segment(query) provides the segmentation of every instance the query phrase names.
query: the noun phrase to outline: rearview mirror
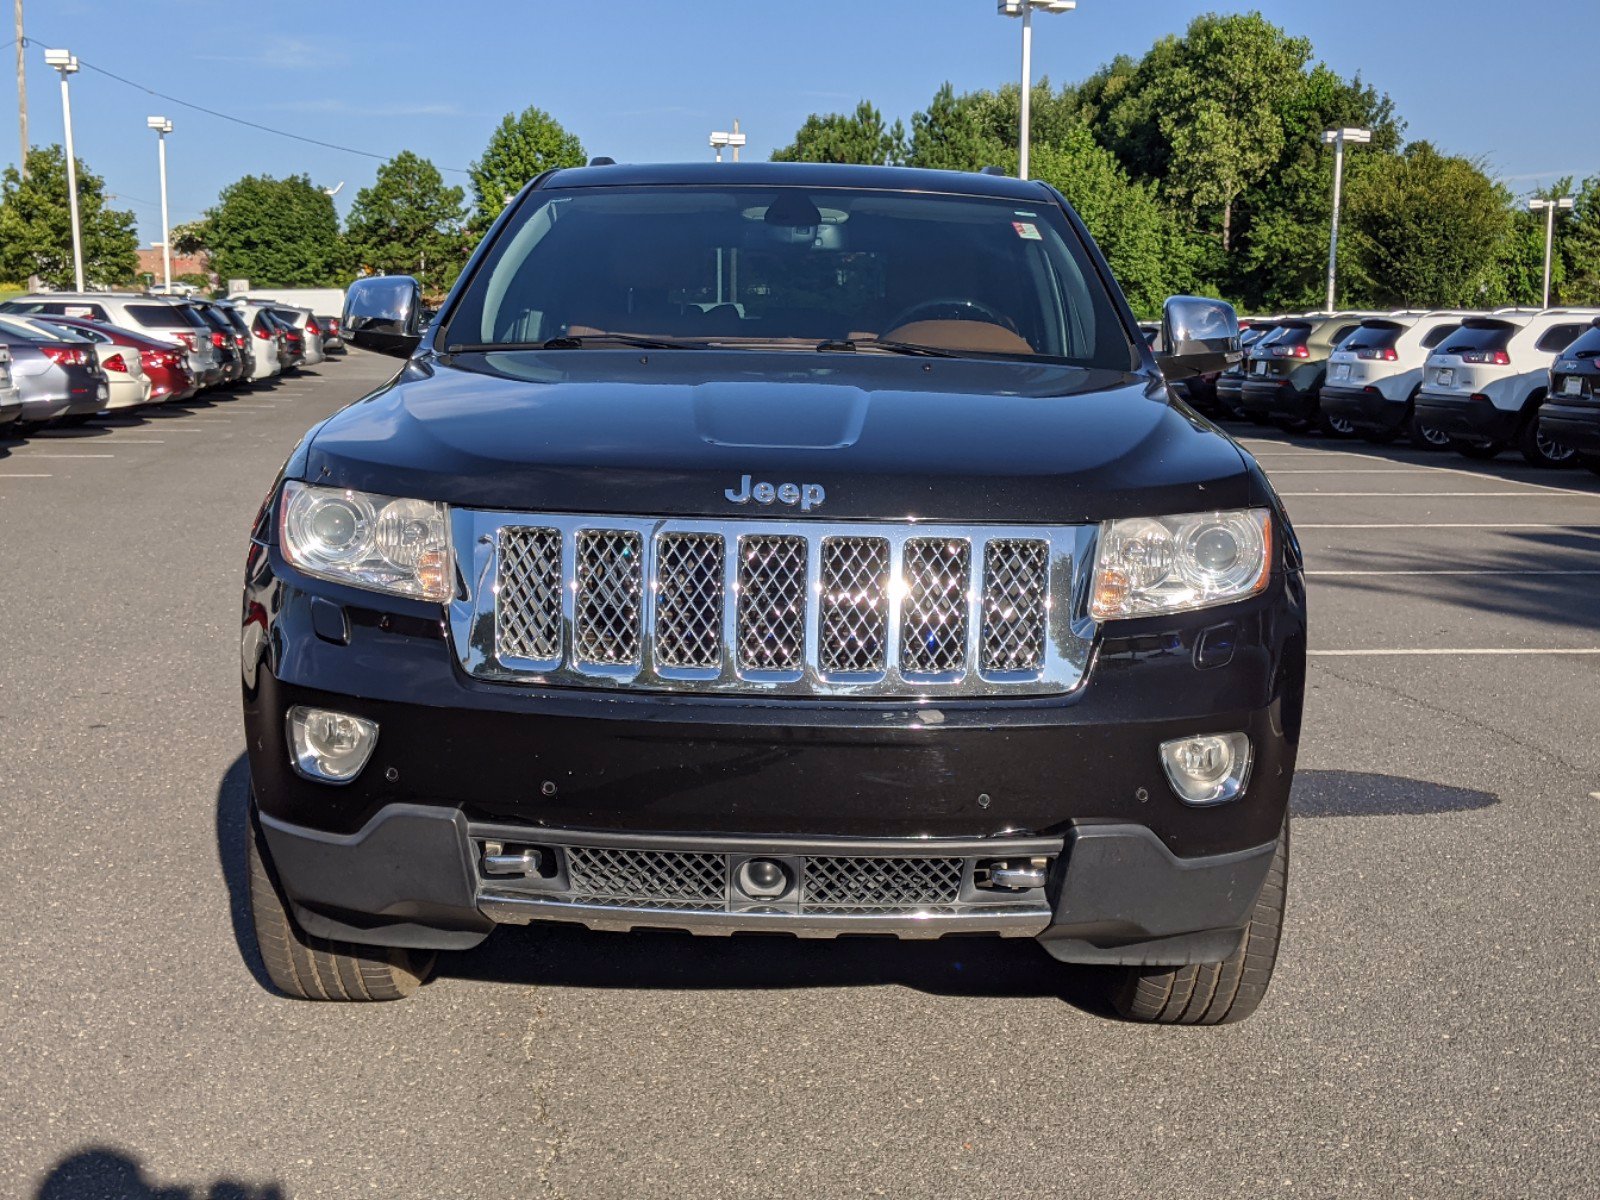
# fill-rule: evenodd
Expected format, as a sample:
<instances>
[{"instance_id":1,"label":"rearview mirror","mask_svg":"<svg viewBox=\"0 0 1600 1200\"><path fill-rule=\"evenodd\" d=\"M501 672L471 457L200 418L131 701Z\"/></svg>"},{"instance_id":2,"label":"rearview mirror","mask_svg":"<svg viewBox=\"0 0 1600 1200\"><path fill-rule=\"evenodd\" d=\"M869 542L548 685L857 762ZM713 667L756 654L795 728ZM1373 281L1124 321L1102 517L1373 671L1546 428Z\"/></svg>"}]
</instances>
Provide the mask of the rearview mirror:
<instances>
[{"instance_id":1,"label":"rearview mirror","mask_svg":"<svg viewBox=\"0 0 1600 1200\"><path fill-rule=\"evenodd\" d=\"M1156 359L1168 383L1200 375L1220 372L1241 361L1240 334L1237 316L1232 306L1222 301L1190 296L1173 296L1165 302Z\"/></svg>"},{"instance_id":2,"label":"rearview mirror","mask_svg":"<svg viewBox=\"0 0 1600 1200\"><path fill-rule=\"evenodd\" d=\"M361 348L401 357L409 357L420 341L423 329L423 308L419 284L412 276L370 276L357 280L347 290L343 314L343 327L346 340Z\"/></svg>"}]
</instances>

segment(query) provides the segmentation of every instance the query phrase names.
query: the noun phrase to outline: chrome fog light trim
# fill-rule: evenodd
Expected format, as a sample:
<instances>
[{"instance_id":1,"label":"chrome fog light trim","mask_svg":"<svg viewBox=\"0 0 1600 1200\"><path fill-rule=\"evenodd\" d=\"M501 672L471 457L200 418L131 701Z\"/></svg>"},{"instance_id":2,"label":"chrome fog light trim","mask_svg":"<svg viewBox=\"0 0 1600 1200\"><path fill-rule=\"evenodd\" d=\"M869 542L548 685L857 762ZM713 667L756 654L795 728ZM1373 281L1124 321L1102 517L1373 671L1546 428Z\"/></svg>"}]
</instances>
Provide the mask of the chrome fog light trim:
<instances>
[{"instance_id":1,"label":"chrome fog light trim","mask_svg":"<svg viewBox=\"0 0 1600 1200\"><path fill-rule=\"evenodd\" d=\"M325 783L346 784L355 779L366 765L377 743L379 730L377 723L357 716L308 706L292 706L286 713L291 765L302 777Z\"/></svg>"},{"instance_id":2,"label":"chrome fog light trim","mask_svg":"<svg viewBox=\"0 0 1600 1200\"><path fill-rule=\"evenodd\" d=\"M1241 731L1222 734L1190 736L1161 743L1160 754L1163 768L1174 791L1183 802L1195 806L1207 806L1228 802L1242 794L1248 779L1252 758L1252 749L1248 736Z\"/></svg>"}]
</instances>

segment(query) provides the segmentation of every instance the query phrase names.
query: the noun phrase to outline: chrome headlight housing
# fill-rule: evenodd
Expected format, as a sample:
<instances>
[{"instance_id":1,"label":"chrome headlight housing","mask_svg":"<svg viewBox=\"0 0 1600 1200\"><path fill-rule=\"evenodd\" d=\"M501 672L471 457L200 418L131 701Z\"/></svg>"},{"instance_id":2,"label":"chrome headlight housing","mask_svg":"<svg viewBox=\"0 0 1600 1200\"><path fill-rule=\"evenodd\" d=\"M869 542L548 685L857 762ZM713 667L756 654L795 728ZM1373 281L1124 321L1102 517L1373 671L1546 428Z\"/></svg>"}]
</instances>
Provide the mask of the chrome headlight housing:
<instances>
[{"instance_id":1,"label":"chrome headlight housing","mask_svg":"<svg viewBox=\"0 0 1600 1200\"><path fill-rule=\"evenodd\" d=\"M447 505L436 502L390 497L352 490L311 486L297 481L285 482L279 506L279 542L287 561L308 575L390 594L440 602L451 600L453 561Z\"/></svg>"},{"instance_id":2,"label":"chrome headlight housing","mask_svg":"<svg viewBox=\"0 0 1600 1200\"><path fill-rule=\"evenodd\" d=\"M1100 528L1090 600L1090 616L1099 621L1200 609L1249 597L1265 589L1271 577L1272 525L1270 510L1257 508L1150 518L1118 519L1104 522Z\"/></svg>"}]
</instances>

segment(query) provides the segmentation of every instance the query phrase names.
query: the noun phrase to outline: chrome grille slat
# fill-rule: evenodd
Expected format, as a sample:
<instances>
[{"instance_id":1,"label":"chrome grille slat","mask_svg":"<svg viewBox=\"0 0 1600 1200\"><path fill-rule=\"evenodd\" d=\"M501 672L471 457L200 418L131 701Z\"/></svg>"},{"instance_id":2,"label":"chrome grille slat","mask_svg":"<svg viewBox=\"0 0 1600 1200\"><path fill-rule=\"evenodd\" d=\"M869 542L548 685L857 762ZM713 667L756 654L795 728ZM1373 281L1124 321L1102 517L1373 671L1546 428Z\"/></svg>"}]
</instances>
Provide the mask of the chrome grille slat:
<instances>
[{"instance_id":1,"label":"chrome grille slat","mask_svg":"<svg viewBox=\"0 0 1600 1200\"><path fill-rule=\"evenodd\" d=\"M807 547L804 537L790 534L740 536L737 609L738 615L738 659L742 668L759 671L792 672L802 669L807 605L805 591Z\"/></svg>"},{"instance_id":2,"label":"chrome grille slat","mask_svg":"<svg viewBox=\"0 0 1600 1200\"><path fill-rule=\"evenodd\" d=\"M574 626L575 657L581 662L603 665L631 665L640 662L640 627L643 569L640 534L625 530L591 529L578 532L576 543L576 602Z\"/></svg>"},{"instance_id":3,"label":"chrome grille slat","mask_svg":"<svg viewBox=\"0 0 1600 1200\"><path fill-rule=\"evenodd\" d=\"M456 509L451 512L461 578L448 623L463 669L476 677L510 683L771 696L900 697L1061 694L1080 685L1093 644L1094 625L1074 610L1093 561L1093 526L962 526L923 522L840 522L498 513Z\"/></svg>"},{"instance_id":4,"label":"chrome grille slat","mask_svg":"<svg viewBox=\"0 0 1600 1200\"><path fill-rule=\"evenodd\" d=\"M719 535L700 533L667 533L658 538L655 577L658 590L655 619L655 655L661 665L674 668L715 668L720 664L722 653L724 542Z\"/></svg>"},{"instance_id":5,"label":"chrome grille slat","mask_svg":"<svg viewBox=\"0 0 1600 1200\"><path fill-rule=\"evenodd\" d=\"M887 665L890 550L887 538L841 536L824 538L820 586L821 618L819 654L822 671L830 673L859 673L882 674Z\"/></svg>"},{"instance_id":6,"label":"chrome grille slat","mask_svg":"<svg viewBox=\"0 0 1600 1200\"><path fill-rule=\"evenodd\" d=\"M968 541L951 538L916 538L906 542L904 573L906 596L901 624L900 666L907 675L945 675L961 671L966 664L971 550Z\"/></svg>"},{"instance_id":7,"label":"chrome grille slat","mask_svg":"<svg viewBox=\"0 0 1600 1200\"><path fill-rule=\"evenodd\" d=\"M1036 672L1043 666L1049 601L1048 544L1041 540L1001 538L992 540L985 546L983 588L982 670L997 672Z\"/></svg>"},{"instance_id":8,"label":"chrome grille slat","mask_svg":"<svg viewBox=\"0 0 1600 1200\"><path fill-rule=\"evenodd\" d=\"M502 653L513 657L541 661L555 661L561 657L561 594L562 536L558 529L534 527L510 527L500 530L499 548L502 566L496 605L497 633Z\"/></svg>"}]
</instances>

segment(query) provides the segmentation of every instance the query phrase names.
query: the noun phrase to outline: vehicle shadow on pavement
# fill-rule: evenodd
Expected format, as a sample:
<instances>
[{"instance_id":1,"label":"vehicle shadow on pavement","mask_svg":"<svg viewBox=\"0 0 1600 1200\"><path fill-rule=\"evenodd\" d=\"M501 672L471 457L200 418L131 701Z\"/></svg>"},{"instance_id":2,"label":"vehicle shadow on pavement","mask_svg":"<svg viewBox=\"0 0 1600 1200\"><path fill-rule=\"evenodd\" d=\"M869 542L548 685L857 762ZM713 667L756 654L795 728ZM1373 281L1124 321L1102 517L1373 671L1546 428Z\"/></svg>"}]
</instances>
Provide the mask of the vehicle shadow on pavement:
<instances>
[{"instance_id":1,"label":"vehicle shadow on pavement","mask_svg":"<svg viewBox=\"0 0 1600 1200\"><path fill-rule=\"evenodd\" d=\"M227 888L232 929L241 957L255 980L263 989L277 994L267 975L256 941L249 908L247 861L249 770L247 758L241 753L230 766L218 784L215 812L215 831L219 863Z\"/></svg>"},{"instance_id":2,"label":"vehicle shadow on pavement","mask_svg":"<svg viewBox=\"0 0 1600 1200\"><path fill-rule=\"evenodd\" d=\"M276 1183L259 1184L221 1178L207 1185L158 1185L147 1179L139 1161L125 1151L102 1147L91 1147L76 1151L55 1165L34 1194L34 1200L158 1200L286 1200L286 1192Z\"/></svg>"},{"instance_id":3,"label":"vehicle shadow on pavement","mask_svg":"<svg viewBox=\"0 0 1600 1200\"><path fill-rule=\"evenodd\" d=\"M1290 804L1292 818L1430 815L1484 809L1499 802L1499 797L1491 793L1391 775L1341 770L1299 770L1295 776Z\"/></svg>"}]
</instances>

